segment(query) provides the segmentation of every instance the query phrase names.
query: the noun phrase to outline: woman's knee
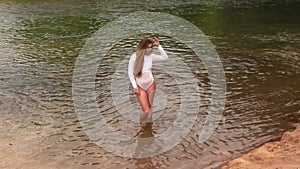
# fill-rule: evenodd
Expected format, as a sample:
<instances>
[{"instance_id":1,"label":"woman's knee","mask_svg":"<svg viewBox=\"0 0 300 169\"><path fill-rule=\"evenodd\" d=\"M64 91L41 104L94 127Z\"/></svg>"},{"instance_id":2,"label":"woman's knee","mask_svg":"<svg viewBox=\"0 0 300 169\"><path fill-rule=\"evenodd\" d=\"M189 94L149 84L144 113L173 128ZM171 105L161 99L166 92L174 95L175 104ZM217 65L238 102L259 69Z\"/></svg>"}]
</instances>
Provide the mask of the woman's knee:
<instances>
[{"instance_id":1,"label":"woman's knee","mask_svg":"<svg viewBox=\"0 0 300 169\"><path fill-rule=\"evenodd\" d=\"M151 106L150 105L146 107L143 107L143 111L146 112L150 112L151 110Z\"/></svg>"}]
</instances>

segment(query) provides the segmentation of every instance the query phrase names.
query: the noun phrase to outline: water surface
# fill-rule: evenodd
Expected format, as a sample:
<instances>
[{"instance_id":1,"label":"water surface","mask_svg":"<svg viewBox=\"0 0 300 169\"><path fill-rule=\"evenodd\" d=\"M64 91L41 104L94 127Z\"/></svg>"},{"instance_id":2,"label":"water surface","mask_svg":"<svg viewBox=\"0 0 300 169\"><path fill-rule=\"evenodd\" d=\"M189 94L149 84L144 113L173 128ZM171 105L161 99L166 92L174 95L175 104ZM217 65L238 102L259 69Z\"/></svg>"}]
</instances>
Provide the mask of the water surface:
<instances>
[{"instance_id":1,"label":"water surface","mask_svg":"<svg viewBox=\"0 0 300 169\"><path fill-rule=\"evenodd\" d=\"M0 5L0 89L1 137L3 145L1 157L1 168L15 168L19 165L26 166L24 160L45 166L49 164L66 168L210 168L217 168L232 158L236 157L268 141L278 139L283 132L293 128L294 124L299 124L300 92L299 63L300 35L299 31L300 3L295 1L229 2L186 2L152 2L94 1L90 2L74 1L2 1ZM224 66L227 84L227 101L222 120L213 135L203 144L198 143L198 132L203 126L210 101L211 90L207 71L202 64L197 64L197 58L189 48L169 37L158 35L166 50L178 54L190 66L199 82L201 101L200 111L196 123L186 138L174 148L158 156L139 159L122 158L108 152L99 147L88 138L79 123L74 108L72 98L72 78L75 62L87 39L102 26L117 18L138 10L169 13L184 18L199 27L209 38L215 46ZM98 114L110 120L111 125L128 135L135 135L139 128L138 124L123 121L111 102L110 85L111 76L119 62L129 56L122 56L124 49L133 50L140 37L136 36L124 40L113 46L110 52L99 66L96 82L97 100L99 106L107 106L107 110ZM171 77L154 69L159 89L167 95L168 102L165 112L153 125L154 134L164 132L176 117L170 113L178 108L178 87ZM12 150L21 160L16 161L5 157ZM138 106L132 94L131 101Z\"/></svg>"}]
</instances>

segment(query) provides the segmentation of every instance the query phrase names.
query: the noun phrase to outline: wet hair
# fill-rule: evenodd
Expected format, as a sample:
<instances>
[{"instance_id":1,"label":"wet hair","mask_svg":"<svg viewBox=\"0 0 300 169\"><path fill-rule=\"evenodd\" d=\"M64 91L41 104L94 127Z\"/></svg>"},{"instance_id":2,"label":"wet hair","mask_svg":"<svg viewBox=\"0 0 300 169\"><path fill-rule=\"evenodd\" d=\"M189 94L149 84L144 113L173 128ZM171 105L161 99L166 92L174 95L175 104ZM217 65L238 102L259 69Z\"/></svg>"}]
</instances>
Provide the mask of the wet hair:
<instances>
[{"instance_id":1,"label":"wet hair","mask_svg":"<svg viewBox=\"0 0 300 169\"><path fill-rule=\"evenodd\" d=\"M145 38L141 40L136 50L136 58L134 68L134 73L136 77L140 77L142 73L142 70L144 62L144 58L146 50L149 44L152 44L153 46L153 41L147 38Z\"/></svg>"}]
</instances>

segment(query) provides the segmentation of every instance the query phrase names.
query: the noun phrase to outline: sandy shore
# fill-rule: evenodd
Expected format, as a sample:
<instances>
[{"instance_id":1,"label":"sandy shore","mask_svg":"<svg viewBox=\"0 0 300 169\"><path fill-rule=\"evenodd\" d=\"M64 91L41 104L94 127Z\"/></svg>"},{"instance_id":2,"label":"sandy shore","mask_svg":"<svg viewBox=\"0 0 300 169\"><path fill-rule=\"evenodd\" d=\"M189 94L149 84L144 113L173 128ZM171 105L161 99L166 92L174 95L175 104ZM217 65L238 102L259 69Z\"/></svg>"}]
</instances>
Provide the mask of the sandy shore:
<instances>
[{"instance_id":1,"label":"sandy shore","mask_svg":"<svg viewBox=\"0 0 300 169\"><path fill-rule=\"evenodd\" d=\"M58 168L76 168L80 169L91 168L91 166L78 165L74 162L82 163L91 157L78 156L67 158L59 158L61 157L65 157L65 154L72 154L72 148L65 147L63 155L57 157L51 156L45 156L47 152L51 155L51 146L49 150L48 147L41 149L41 147L45 147L45 139L48 139L47 134L43 128L30 128L30 130L17 123L7 120L5 121L0 121L1 128L0 129L0 152L0 168L6 169L25 168L31 169L34 168L53 169ZM280 141L267 143L260 147L255 149L239 158L232 160L222 167L222 169L300 169L300 124L293 132L285 132ZM79 141L69 145L70 146L80 145L81 140L77 140ZM100 164L104 164L105 162L109 163L109 161L104 159ZM197 166L198 160L196 160L194 165L190 164L192 166ZM42 156L39 159L36 159L36 156ZM103 158L97 158L96 161L98 161ZM35 145L44 145L42 146L37 146ZM58 148L60 152L62 149ZM189 165L189 163L185 164Z\"/></svg>"},{"instance_id":2,"label":"sandy shore","mask_svg":"<svg viewBox=\"0 0 300 169\"><path fill-rule=\"evenodd\" d=\"M239 158L232 160L222 167L222 169L300 169L300 124L294 131L290 132L285 132L280 141L267 143L258 148L255 149L244 155Z\"/></svg>"}]
</instances>

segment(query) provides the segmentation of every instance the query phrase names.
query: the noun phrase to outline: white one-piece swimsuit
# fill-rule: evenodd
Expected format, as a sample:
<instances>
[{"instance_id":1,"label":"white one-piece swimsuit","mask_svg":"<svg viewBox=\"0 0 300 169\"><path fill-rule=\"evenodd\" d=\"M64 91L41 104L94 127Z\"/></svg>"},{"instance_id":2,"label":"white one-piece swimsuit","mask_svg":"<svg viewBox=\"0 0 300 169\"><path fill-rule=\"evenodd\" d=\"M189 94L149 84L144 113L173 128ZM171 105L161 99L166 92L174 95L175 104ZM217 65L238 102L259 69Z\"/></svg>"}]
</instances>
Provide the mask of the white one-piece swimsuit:
<instances>
[{"instance_id":1,"label":"white one-piece swimsuit","mask_svg":"<svg viewBox=\"0 0 300 169\"><path fill-rule=\"evenodd\" d=\"M154 77L153 77L151 69L152 69L152 62L167 60L168 56L160 44L158 47L159 52L160 50L160 55L157 55L152 53L149 55L145 55L144 58L144 64L142 69L142 73L140 77L135 77L134 74L134 68L136 57L136 53L132 54L129 61L128 68L128 75L133 88L137 88L137 86L141 87L143 90L147 91L147 90L151 85L154 81Z\"/></svg>"}]
</instances>

